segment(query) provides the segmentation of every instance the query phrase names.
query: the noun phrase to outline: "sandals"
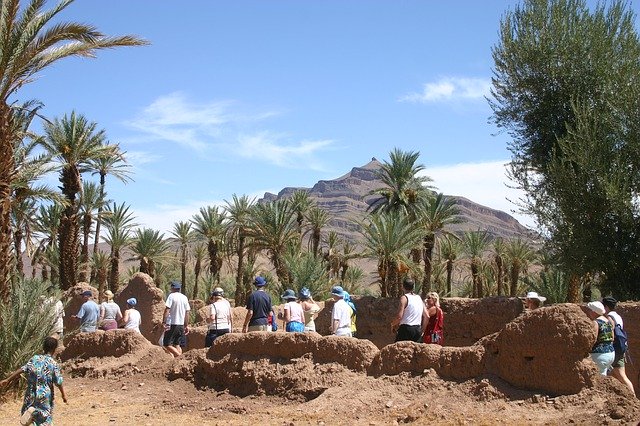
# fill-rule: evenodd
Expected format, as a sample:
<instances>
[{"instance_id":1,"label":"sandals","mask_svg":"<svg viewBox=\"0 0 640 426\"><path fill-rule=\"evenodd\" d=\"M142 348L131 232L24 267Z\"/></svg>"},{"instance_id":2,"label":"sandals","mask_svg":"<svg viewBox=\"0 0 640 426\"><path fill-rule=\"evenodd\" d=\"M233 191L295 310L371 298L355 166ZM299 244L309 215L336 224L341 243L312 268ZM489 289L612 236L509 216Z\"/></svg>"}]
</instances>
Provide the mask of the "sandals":
<instances>
[{"instance_id":1,"label":"sandals","mask_svg":"<svg viewBox=\"0 0 640 426\"><path fill-rule=\"evenodd\" d=\"M33 407L29 407L22 415L20 418L20 424L24 426L27 425L31 425L33 422L33 414L35 410L35 408Z\"/></svg>"}]
</instances>

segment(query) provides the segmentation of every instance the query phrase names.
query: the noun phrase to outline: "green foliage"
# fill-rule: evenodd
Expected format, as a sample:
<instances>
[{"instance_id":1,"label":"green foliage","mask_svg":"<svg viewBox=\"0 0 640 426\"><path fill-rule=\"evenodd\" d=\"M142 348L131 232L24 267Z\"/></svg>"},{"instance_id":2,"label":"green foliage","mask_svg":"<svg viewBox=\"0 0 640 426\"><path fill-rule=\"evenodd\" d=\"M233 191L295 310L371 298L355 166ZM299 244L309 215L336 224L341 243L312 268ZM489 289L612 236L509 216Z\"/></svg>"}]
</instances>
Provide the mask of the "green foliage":
<instances>
[{"instance_id":1,"label":"green foliage","mask_svg":"<svg viewBox=\"0 0 640 426\"><path fill-rule=\"evenodd\" d=\"M38 280L25 279L19 281L11 289L8 303L0 303L0 361L0 377L5 377L10 373L26 363L30 357L37 353L42 353L43 340L52 334L55 317L55 303L43 303L48 296L47 289L51 284Z\"/></svg>"},{"instance_id":2,"label":"green foliage","mask_svg":"<svg viewBox=\"0 0 640 426\"><path fill-rule=\"evenodd\" d=\"M324 264L320 258L313 256L313 253L307 252L300 252L296 253L287 253L284 257L284 261L292 277L292 281L289 287L298 293L301 288L305 287L309 289L314 297L324 297L328 295L327 289L329 280L328 273ZM278 290L282 293L287 289L279 285Z\"/></svg>"},{"instance_id":3,"label":"green foliage","mask_svg":"<svg viewBox=\"0 0 640 426\"><path fill-rule=\"evenodd\" d=\"M626 1L599 2L591 12L584 0L528 0L505 14L501 23L500 40L493 50L495 65L491 104L494 122L512 136L510 173L515 183L527 193L521 207L524 211L534 215L563 269L573 275L603 274L602 288L620 298L640 298L640 242L637 224L640 220L637 198L640 187L640 41L635 24L636 16Z\"/></svg>"},{"instance_id":4,"label":"green foliage","mask_svg":"<svg viewBox=\"0 0 640 426\"><path fill-rule=\"evenodd\" d=\"M524 281L527 291L535 291L539 294L547 298L546 304L557 303L563 303L567 301L567 292L569 285L569 275L556 268L554 268L547 271L541 271L537 276L525 277Z\"/></svg>"},{"instance_id":5,"label":"green foliage","mask_svg":"<svg viewBox=\"0 0 640 426\"><path fill-rule=\"evenodd\" d=\"M345 290L351 295L355 294L356 295L365 294L367 289L363 289L362 283L364 276L364 271L360 268L356 266L350 266L347 270L344 277L342 281L342 285Z\"/></svg>"}]
</instances>

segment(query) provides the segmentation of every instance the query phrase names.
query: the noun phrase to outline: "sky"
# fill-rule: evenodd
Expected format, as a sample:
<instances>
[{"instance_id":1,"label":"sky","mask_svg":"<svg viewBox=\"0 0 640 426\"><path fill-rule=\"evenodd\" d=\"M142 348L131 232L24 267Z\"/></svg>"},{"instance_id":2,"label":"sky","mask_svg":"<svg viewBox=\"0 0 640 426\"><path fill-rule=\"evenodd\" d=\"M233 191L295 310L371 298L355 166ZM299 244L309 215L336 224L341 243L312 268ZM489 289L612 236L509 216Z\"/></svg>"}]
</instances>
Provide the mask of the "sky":
<instances>
[{"instance_id":1,"label":"sky","mask_svg":"<svg viewBox=\"0 0 640 426\"><path fill-rule=\"evenodd\" d=\"M41 112L51 120L76 111L105 130L110 142L119 143L131 165L134 181L125 185L108 176L106 189L111 199L129 204L141 224L168 233L175 222L189 220L201 207L222 204L234 194L260 197L266 192L276 193L285 187L311 187L319 180L334 179L374 158L387 161L392 148L420 152L420 160L439 191L511 213L524 224L532 226L534 220L514 212L518 191L509 188L504 166L511 156L507 148L510 138L491 123L492 112L485 97L489 95L493 63L490 49L497 43L501 16L519 2L503 0L415 1L410 0L226 1L193 0L178 2L151 0L122 1L78 0L59 15L60 20L89 23L108 35L134 34L149 41L151 45L98 52L97 59L68 58L45 70L37 81L20 91L20 99L37 99L46 105ZM49 182L58 186L55 176Z\"/></svg>"}]
</instances>

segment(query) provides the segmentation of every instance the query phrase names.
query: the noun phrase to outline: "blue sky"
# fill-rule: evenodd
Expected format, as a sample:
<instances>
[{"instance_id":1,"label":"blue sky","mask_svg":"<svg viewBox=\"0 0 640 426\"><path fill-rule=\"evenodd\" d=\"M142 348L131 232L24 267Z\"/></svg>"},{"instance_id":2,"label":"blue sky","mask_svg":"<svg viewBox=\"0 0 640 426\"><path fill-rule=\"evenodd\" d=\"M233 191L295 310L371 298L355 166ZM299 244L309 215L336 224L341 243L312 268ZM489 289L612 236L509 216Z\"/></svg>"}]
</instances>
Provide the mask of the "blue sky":
<instances>
[{"instance_id":1,"label":"blue sky","mask_svg":"<svg viewBox=\"0 0 640 426\"><path fill-rule=\"evenodd\" d=\"M21 92L21 99L35 98L45 103L43 114L52 119L77 110L106 131L110 141L122 145L133 168L135 182L125 185L108 178L107 189L111 198L131 205L142 224L167 232L177 220L188 220L200 207L221 203L235 193L261 197L265 191L276 192L287 186L311 187L319 179L334 179L375 157L384 161L393 147L421 152L420 160L440 191L450 195L460 195L490 207L508 211L514 208L506 199L518 196L507 188L503 164L509 160L508 134L496 135L497 130L489 121L491 111L486 101L492 70L491 46L497 41L499 21L505 10L518 2L493 0L448 2L432 1L186 1L182 2L78 0L60 15L63 19L90 23L108 35L135 34L152 42L150 46L99 52L97 59L68 59L43 72L40 79ZM531 220L516 215L522 222L532 224Z\"/></svg>"}]
</instances>

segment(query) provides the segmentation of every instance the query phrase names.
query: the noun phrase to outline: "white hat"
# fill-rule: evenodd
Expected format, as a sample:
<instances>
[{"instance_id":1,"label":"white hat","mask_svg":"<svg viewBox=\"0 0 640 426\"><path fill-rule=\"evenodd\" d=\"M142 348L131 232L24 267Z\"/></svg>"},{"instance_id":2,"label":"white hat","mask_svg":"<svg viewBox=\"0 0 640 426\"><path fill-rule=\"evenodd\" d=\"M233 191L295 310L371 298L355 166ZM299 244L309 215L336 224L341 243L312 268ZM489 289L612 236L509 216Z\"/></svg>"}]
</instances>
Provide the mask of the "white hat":
<instances>
[{"instance_id":1,"label":"white hat","mask_svg":"<svg viewBox=\"0 0 640 426\"><path fill-rule=\"evenodd\" d=\"M606 312L604 306L601 302L597 301L593 301L595 302L590 302L586 305L590 310L600 315L604 315Z\"/></svg>"},{"instance_id":2,"label":"white hat","mask_svg":"<svg viewBox=\"0 0 640 426\"><path fill-rule=\"evenodd\" d=\"M528 292L526 296L525 295L525 299L536 299L542 302L546 301L546 297L541 296L536 292L535 292L531 291L533 292Z\"/></svg>"}]
</instances>

